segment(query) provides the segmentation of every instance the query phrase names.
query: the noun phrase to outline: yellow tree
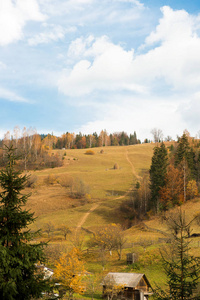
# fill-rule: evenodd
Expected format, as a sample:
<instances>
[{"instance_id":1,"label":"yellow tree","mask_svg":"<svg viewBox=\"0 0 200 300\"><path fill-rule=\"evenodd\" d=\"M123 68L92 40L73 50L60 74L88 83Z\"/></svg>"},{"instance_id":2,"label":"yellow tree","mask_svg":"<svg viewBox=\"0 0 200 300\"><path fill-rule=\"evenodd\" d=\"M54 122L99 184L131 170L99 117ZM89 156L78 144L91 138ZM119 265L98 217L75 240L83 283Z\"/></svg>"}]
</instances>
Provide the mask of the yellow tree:
<instances>
[{"instance_id":1,"label":"yellow tree","mask_svg":"<svg viewBox=\"0 0 200 300\"><path fill-rule=\"evenodd\" d=\"M100 248L103 268L104 267L105 259L105 252L106 250L110 252L110 255L112 255L112 250L116 250L118 255L119 259L120 260L122 256L122 248L126 241L126 238L122 229L120 225L114 224L110 224L102 227L95 232L93 232L93 236L89 243L89 245L93 246L97 246Z\"/></svg>"},{"instance_id":2,"label":"yellow tree","mask_svg":"<svg viewBox=\"0 0 200 300\"><path fill-rule=\"evenodd\" d=\"M190 199L192 199L198 195L198 189L197 184L195 180L190 180L187 185L187 194Z\"/></svg>"},{"instance_id":3,"label":"yellow tree","mask_svg":"<svg viewBox=\"0 0 200 300\"><path fill-rule=\"evenodd\" d=\"M62 255L56 263L55 267L56 266L54 274L55 278L61 283L63 288L68 292L68 296L70 299L74 293L81 294L85 291L85 287L83 283L83 277L85 273L84 262L80 259L81 255L78 249L77 248L73 248L69 253L63 253Z\"/></svg>"},{"instance_id":4,"label":"yellow tree","mask_svg":"<svg viewBox=\"0 0 200 300\"><path fill-rule=\"evenodd\" d=\"M38 156L38 155L41 149L41 136L35 132L35 134L33 136L33 149L35 157L36 161Z\"/></svg>"},{"instance_id":5,"label":"yellow tree","mask_svg":"<svg viewBox=\"0 0 200 300\"><path fill-rule=\"evenodd\" d=\"M107 300L112 300L114 298L123 298L123 294L123 293L125 289L125 285L116 283L114 278L112 274L110 273L104 278L103 283L103 295L106 296L107 296ZM122 297L120 297L121 295Z\"/></svg>"},{"instance_id":6,"label":"yellow tree","mask_svg":"<svg viewBox=\"0 0 200 300\"><path fill-rule=\"evenodd\" d=\"M73 146L75 138L75 134L73 133L66 133L66 143L65 147L69 149Z\"/></svg>"},{"instance_id":7,"label":"yellow tree","mask_svg":"<svg viewBox=\"0 0 200 300\"><path fill-rule=\"evenodd\" d=\"M57 141L57 137L52 134L48 134L42 141L42 143L45 147L46 149L51 150L53 148Z\"/></svg>"}]
</instances>

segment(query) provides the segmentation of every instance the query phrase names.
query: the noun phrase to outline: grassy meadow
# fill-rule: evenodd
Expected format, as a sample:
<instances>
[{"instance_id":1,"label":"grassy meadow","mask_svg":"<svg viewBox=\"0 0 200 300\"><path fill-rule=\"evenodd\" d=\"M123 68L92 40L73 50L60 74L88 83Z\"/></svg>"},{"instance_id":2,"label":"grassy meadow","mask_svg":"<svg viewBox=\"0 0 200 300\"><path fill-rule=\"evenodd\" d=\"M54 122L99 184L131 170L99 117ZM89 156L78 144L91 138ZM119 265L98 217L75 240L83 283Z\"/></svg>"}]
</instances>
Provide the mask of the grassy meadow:
<instances>
[{"instance_id":1,"label":"grassy meadow","mask_svg":"<svg viewBox=\"0 0 200 300\"><path fill-rule=\"evenodd\" d=\"M56 150L52 151L52 156L56 153L62 157L64 162L63 166L59 168L32 171L31 174L36 176L37 180L34 187L30 188L26 188L25 192L32 192L26 207L34 212L37 218L31 229L41 229L41 233L40 240L49 241L49 251L60 252L64 251L73 244L78 243L77 240L81 241L83 250L87 248L87 242L91 237L90 232L99 226L121 222L117 209L124 200L128 199L130 191L141 176L148 172L155 144L143 144L139 145L118 147L103 147L103 153L100 153L101 148L93 148L94 155L85 155L86 149L76 149ZM166 280L161 263L159 250L165 245L164 241L164 237L161 233L151 229L158 229L166 232L167 228L158 215L125 230L126 240L122 255L122 261L118 260L117 254L113 251L112 255L106 253L106 261L103 268L99 251L94 254L85 256L87 270L94 273L99 274L99 278L109 271L132 272L145 273L153 287L155 284L163 285ZM65 187L60 184L63 177L72 178L75 180L82 180L89 188L86 199L75 199L69 196L70 187ZM185 210L186 214L189 219L193 217L197 212L200 212L200 202L198 198L183 204L181 209ZM135 252L139 257L139 262L128 266L126 263L126 253ZM194 238L191 244L192 248L191 250L194 255L199 255L200 251L200 238ZM66 241L58 229L63 224L69 227L72 233L68 235ZM55 229L48 233L44 231L45 226L50 223ZM194 225L193 232L200 232L200 226ZM97 299L101 292L101 287L97 292ZM113 168L117 162L118 168Z\"/></svg>"},{"instance_id":2,"label":"grassy meadow","mask_svg":"<svg viewBox=\"0 0 200 300\"><path fill-rule=\"evenodd\" d=\"M137 176L140 176L149 169L154 145L152 144L139 145L123 147L103 147L104 153L100 153L101 148L93 148L95 155L85 155L86 149L53 150L53 153L57 153L64 157L64 165L59 168L48 169L32 172L37 178L36 186L31 190L32 194L28 203L28 207L33 210L38 217L36 224L39 222L41 226L48 221L57 224L65 223L71 227L76 227L80 219L91 207L95 203L100 203L100 207L93 212L95 218L91 215L87 220L83 227L95 225L98 223L103 225L111 221L105 216L109 214L109 210L112 210L127 197L126 192L133 187L137 180ZM89 186L89 194L87 203L83 205L76 200L69 197L67 188L63 187L59 184L59 179L63 176L71 176L74 180L79 179ZM53 184L45 185L45 180L49 175L56 180ZM118 169L113 168L116 162L118 165ZM131 163L127 161L127 156Z\"/></svg>"}]
</instances>

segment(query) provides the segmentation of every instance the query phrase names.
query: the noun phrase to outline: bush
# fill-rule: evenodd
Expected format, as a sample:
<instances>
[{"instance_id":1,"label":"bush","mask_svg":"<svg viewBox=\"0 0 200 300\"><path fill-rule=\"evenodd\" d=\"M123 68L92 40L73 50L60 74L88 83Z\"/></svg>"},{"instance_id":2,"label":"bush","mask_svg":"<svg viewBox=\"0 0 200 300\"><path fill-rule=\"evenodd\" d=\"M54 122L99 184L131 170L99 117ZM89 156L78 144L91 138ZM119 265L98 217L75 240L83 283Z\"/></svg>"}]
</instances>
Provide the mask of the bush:
<instances>
[{"instance_id":1,"label":"bush","mask_svg":"<svg viewBox=\"0 0 200 300\"><path fill-rule=\"evenodd\" d=\"M31 175L27 178L26 187L32 188L35 187L36 183L38 179L39 178L35 175Z\"/></svg>"},{"instance_id":2,"label":"bush","mask_svg":"<svg viewBox=\"0 0 200 300\"><path fill-rule=\"evenodd\" d=\"M53 185L53 184L57 183L57 176L53 175L54 174L49 174L44 180L45 184L49 185Z\"/></svg>"},{"instance_id":3,"label":"bush","mask_svg":"<svg viewBox=\"0 0 200 300\"><path fill-rule=\"evenodd\" d=\"M66 174L63 175L59 177L59 182L62 187L67 187L65 188L72 187L73 183L73 178L70 176Z\"/></svg>"},{"instance_id":4,"label":"bush","mask_svg":"<svg viewBox=\"0 0 200 300\"><path fill-rule=\"evenodd\" d=\"M115 163L113 168L115 169L119 169L119 165L116 163Z\"/></svg>"},{"instance_id":5,"label":"bush","mask_svg":"<svg viewBox=\"0 0 200 300\"><path fill-rule=\"evenodd\" d=\"M78 198L82 198L86 196L86 194L89 194L89 186L82 181L81 179L77 178L74 182L71 188L71 195L74 197Z\"/></svg>"},{"instance_id":6,"label":"bush","mask_svg":"<svg viewBox=\"0 0 200 300\"><path fill-rule=\"evenodd\" d=\"M84 153L87 155L94 155L96 153L92 150L88 150Z\"/></svg>"}]
</instances>

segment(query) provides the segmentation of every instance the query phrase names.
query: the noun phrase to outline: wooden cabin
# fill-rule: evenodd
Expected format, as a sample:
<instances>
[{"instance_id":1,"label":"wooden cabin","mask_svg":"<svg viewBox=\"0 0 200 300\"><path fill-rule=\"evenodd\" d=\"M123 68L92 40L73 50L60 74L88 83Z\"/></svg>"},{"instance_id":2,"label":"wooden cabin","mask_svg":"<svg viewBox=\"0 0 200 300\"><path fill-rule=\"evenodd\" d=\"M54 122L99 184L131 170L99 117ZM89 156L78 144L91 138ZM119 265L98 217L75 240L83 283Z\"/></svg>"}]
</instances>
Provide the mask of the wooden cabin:
<instances>
[{"instance_id":1,"label":"wooden cabin","mask_svg":"<svg viewBox=\"0 0 200 300\"><path fill-rule=\"evenodd\" d=\"M103 297L110 299L109 294L111 290L112 292L112 287L110 286L117 287L123 287L123 291L119 289L119 294L114 296L113 298L117 298L135 300L148 300L150 295L152 295L152 289L150 284L148 280L145 275L146 274L134 273L115 273L109 272L105 277L102 284L103 286Z\"/></svg>"}]
</instances>

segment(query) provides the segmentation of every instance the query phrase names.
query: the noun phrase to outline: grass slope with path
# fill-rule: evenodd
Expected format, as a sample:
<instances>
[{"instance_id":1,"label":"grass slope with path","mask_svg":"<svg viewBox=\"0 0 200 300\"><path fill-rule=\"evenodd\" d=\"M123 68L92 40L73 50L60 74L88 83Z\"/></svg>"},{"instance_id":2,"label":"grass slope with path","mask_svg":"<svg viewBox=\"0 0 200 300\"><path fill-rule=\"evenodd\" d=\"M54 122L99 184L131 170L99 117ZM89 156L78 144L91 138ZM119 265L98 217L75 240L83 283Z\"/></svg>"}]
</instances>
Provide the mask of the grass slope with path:
<instances>
[{"instance_id":1,"label":"grass slope with path","mask_svg":"<svg viewBox=\"0 0 200 300\"><path fill-rule=\"evenodd\" d=\"M37 177L37 182L35 187L31 189L32 194L27 204L27 208L35 212L36 219L33 229L43 228L49 222L57 228L63 224L68 225L75 235L81 232L81 228L92 230L97 227L111 223L119 223L119 219L116 213L116 209L123 201L129 197L129 193L133 186L149 169L155 144L143 144L139 145L118 147L103 147L104 152L100 153L101 148L93 148L95 155L85 155L86 149L75 149L57 150L51 151L64 157L64 164L61 168L47 169L33 172ZM111 258L108 254L105 272L112 271L133 271L145 273L154 286L154 282L162 285L165 279L159 258L159 249L164 245L163 242L166 237L160 232L155 229L167 232L165 224L161 222L160 216L157 216L143 222L146 225L140 224L125 231L127 240L125 249L123 251L122 261L117 261L117 256L115 253ZM90 188L90 197L84 202L80 199L74 199L69 196L69 190L59 184L59 179L63 176L71 176L74 180L77 178L83 180ZM181 208L186 211L188 218L192 218L198 212L200 212L200 202L198 198L191 201L187 201ZM140 257L140 265L126 266L126 253L135 251ZM65 240L59 233L53 233L50 238L50 244L57 245L70 245L70 239ZM99 272L102 271L101 262L94 258L86 263L89 271ZM200 251L200 238L196 238L192 240L192 253L197 256ZM53 184L47 185L44 180L50 175L54 180ZM196 224L192 227L194 232L200 232L200 229ZM90 235L85 232L85 239L88 240ZM116 162L120 168L116 169L113 168ZM25 192L30 192L30 188L27 188ZM45 234L41 237L45 239Z\"/></svg>"},{"instance_id":2,"label":"grass slope with path","mask_svg":"<svg viewBox=\"0 0 200 300\"><path fill-rule=\"evenodd\" d=\"M140 176L149 169L154 146L153 144L118 147L103 147L104 153L100 153L101 148L92 148L96 155L85 155L86 149L56 150L53 152L63 156L66 151L64 158L64 165L59 168L41 170L34 172L38 179L36 187L32 190L32 194L28 203L28 208L34 211L38 218L36 223L40 223L40 226L49 221L58 225L64 222L70 226L77 227L80 221L81 216L88 212L94 204L101 203L99 209L96 209L97 213L93 222L89 217L85 225L100 224L109 223L107 216L112 209L121 203ZM56 183L49 185L44 184L44 180L48 175L53 176L59 181L60 176L68 175L71 177L83 180L85 184L89 185L90 191L90 200L84 205L79 205L78 201L69 197L67 189ZM115 163L119 165L119 169L113 169ZM112 220L114 222L118 220Z\"/></svg>"}]
</instances>

